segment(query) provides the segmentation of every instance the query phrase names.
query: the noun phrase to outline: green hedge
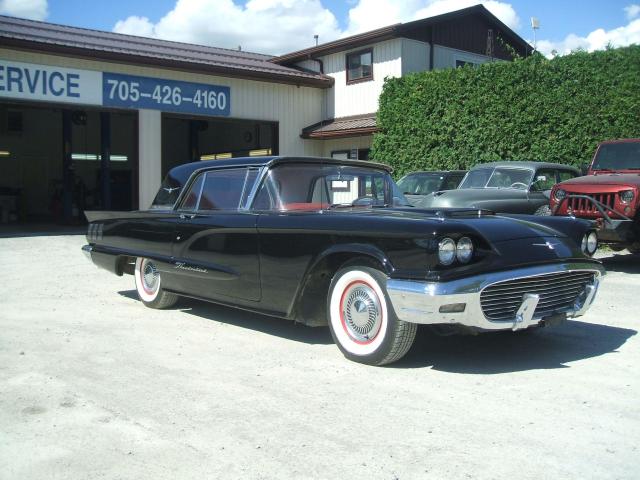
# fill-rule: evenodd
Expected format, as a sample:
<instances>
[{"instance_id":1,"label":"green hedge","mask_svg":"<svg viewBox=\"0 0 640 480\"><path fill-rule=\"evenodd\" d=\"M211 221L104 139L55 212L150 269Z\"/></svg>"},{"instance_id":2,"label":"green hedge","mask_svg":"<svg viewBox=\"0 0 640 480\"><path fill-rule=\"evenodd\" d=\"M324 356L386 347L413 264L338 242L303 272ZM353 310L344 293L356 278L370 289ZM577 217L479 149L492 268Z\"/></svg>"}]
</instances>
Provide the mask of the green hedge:
<instances>
[{"instance_id":1,"label":"green hedge","mask_svg":"<svg viewBox=\"0 0 640 480\"><path fill-rule=\"evenodd\" d=\"M470 67L419 73L400 78L387 79L381 96L378 117L379 132L374 136L372 158L393 166L397 176L416 170L468 168L478 163L502 159L553 161L577 166L590 160L598 141L616 138L640 137L640 45L591 53L579 52L549 60L539 55L510 62L488 63L476 68Z\"/></svg>"}]
</instances>

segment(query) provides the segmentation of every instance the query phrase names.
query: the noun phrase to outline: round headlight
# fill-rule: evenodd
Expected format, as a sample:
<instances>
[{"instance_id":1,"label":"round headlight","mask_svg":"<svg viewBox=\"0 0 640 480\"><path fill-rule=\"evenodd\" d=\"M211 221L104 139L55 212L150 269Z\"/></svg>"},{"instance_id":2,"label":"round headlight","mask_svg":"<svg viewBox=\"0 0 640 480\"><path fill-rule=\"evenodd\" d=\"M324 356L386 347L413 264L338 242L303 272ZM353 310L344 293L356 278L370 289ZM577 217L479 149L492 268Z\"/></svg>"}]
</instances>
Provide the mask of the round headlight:
<instances>
[{"instance_id":1,"label":"round headlight","mask_svg":"<svg viewBox=\"0 0 640 480\"><path fill-rule=\"evenodd\" d=\"M587 247L587 252L589 255L593 255L596 251L598 247L598 241L596 232L590 232L587 236L587 242L586 249Z\"/></svg>"},{"instance_id":2,"label":"round headlight","mask_svg":"<svg viewBox=\"0 0 640 480\"><path fill-rule=\"evenodd\" d=\"M466 237L463 237L457 241L457 248L456 255L459 262L464 263L469 262L472 257L473 253L473 244L470 238Z\"/></svg>"},{"instance_id":3,"label":"round headlight","mask_svg":"<svg viewBox=\"0 0 640 480\"><path fill-rule=\"evenodd\" d=\"M634 196L634 191L632 190L628 190L620 192L620 197L621 201L625 203L629 203L633 200Z\"/></svg>"},{"instance_id":4,"label":"round headlight","mask_svg":"<svg viewBox=\"0 0 640 480\"><path fill-rule=\"evenodd\" d=\"M555 199L558 201L559 201L563 200L566 196L566 191L562 189L557 189L554 194Z\"/></svg>"},{"instance_id":5,"label":"round headlight","mask_svg":"<svg viewBox=\"0 0 640 480\"><path fill-rule=\"evenodd\" d=\"M455 241L450 238L443 238L439 243L438 248L439 260L441 264L446 265L451 265L454 261L456 257L456 245Z\"/></svg>"}]
</instances>

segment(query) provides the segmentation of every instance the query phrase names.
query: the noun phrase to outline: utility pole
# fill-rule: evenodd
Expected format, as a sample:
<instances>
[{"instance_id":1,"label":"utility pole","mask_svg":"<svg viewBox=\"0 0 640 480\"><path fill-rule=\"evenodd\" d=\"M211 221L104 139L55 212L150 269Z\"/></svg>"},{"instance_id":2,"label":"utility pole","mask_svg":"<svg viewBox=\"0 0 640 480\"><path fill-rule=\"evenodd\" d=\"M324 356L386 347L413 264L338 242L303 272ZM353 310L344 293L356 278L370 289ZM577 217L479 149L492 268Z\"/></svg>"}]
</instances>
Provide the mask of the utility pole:
<instances>
[{"instance_id":1,"label":"utility pole","mask_svg":"<svg viewBox=\"0 0 640 480\"><path fill-rule=\"evenodd\" d=\"M531 17L531 27L533 31L534 41L534 52L537 51L537 47L536 32L540 27L540 23L539 19L535 17Z\"/></svg>"}]
</instances>

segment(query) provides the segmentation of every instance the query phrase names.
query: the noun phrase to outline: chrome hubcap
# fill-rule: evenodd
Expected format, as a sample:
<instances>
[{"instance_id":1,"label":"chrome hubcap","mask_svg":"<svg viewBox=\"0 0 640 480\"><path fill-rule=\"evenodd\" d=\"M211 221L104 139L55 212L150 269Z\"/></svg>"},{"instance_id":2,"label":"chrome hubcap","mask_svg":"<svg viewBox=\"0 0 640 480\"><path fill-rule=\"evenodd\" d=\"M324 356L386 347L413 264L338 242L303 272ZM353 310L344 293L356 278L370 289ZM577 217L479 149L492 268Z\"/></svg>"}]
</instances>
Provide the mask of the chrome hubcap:
<instances>
[{"instance_id":1,"label":"chrome hubcap","mask_svg":"<svg viewBox=\"0 0 640 480\"><path fill-rule=\"evenodd\" d=\"M143 286L146 291L152 293L157 289L159 281L159 273L155 264L147 260L146 259L143 263L141 271L142 275L141 274Z\"/></svg>"},{"instance_id":2,"label":"chrome hubcap","mask_svg":"<svg viewBox=\"0 0 640 480\"><path fill-rule=\"evenodd\" d=\"M378 297L373 289L366 284L358 283L353 285L344 293L341 308L345 327L349 335L356 340L362 342L368 342L374 339L379 331L382 321L382 315L381 308Z\"/></svg>"}]
</instances>

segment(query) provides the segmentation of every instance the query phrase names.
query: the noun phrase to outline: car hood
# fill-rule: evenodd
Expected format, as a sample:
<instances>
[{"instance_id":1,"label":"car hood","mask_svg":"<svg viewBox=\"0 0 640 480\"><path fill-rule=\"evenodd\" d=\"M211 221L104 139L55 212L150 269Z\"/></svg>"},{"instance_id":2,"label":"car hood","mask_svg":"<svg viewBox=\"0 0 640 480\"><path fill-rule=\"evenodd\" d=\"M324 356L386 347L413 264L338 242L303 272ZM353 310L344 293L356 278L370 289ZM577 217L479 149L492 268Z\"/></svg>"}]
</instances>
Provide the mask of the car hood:
<instances>
[{"instance_id":1,"label":"car hood","mask_svg":"<svg viewBox=\"0 0 640 480\"><path fill-rule=\"evenodd\" d=\"M427 229L433 232L433 222L438 221L438 231L443 233L450 232L462 232L467 231L476 232L490 242L501 242L519 239L538 239L554 237L558 238L567 237L567 219L563 217L544 217L528 215L496 215L490 212L467 209L435 209L390 208L388 209L373 209L362 213L368 215L386 217L390 219L395 219L395 222L384 222L389 226L396 223L395 228L400 229L407 228L416 233L423 232Z\"/></svg>"},{"instance_id":2,"label":"car hood","mask_svg":"<svg viewBox=\"0 0 640 480\"><path fill-rule=\"evenodd\" d=\"M629 173L623 174L617 173L601 174L578 177L562 182L560 186L565 186L575 185L579 186L584 185L621 185L640 186L640 174L633 174Z\"/></svg>"},{"instance_id":3,"label":"car hood","mask_svg":"<svg viewBox=\"0 0 640 480\"><path fill-rule=\"evenodd\" d=\"M524 191L510 188L474 188L470 189L460 189L440 191L427 195L420 202L419 206L425 208L436 208L445 207L462 208L473 207L485 201L490 201L494 199L520 199L525 193Z\"/></svg>"}]
</instances>

